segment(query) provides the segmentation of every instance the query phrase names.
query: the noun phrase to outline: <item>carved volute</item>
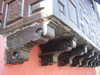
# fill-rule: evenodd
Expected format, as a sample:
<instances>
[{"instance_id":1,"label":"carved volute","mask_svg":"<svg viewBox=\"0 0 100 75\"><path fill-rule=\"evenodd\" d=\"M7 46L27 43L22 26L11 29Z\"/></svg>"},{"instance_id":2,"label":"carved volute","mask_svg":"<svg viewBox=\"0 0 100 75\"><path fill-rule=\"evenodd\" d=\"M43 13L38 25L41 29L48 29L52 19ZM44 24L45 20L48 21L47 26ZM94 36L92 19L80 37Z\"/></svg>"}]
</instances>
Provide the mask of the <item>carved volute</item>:
<instances>
[{"instance_id":1,"label":"carved volute","mask_svg":"<svg viewBox=\"0 0 100 75\"><path fill-rule=\"evenodd\" d=\"M100 62L100 47L99 49L100 43L100 38L98 38L100 34L98 30L100 27L100 23L98 19L98 15L94 9L91 5L91 1L89 0L0 0L0 33L3 37L4 38L5 52L5 63L10 64L21 64L29 60L30 54L31 49L35 46L37 45L41 48L41 52L38 57L42 60L40 62L42 66L53 65L53 63L58 63L58 66L65 66L70 65L74 67L74 66L85 67L95 67L100 65L99 60Z\"/></svg>"}]
</instances>

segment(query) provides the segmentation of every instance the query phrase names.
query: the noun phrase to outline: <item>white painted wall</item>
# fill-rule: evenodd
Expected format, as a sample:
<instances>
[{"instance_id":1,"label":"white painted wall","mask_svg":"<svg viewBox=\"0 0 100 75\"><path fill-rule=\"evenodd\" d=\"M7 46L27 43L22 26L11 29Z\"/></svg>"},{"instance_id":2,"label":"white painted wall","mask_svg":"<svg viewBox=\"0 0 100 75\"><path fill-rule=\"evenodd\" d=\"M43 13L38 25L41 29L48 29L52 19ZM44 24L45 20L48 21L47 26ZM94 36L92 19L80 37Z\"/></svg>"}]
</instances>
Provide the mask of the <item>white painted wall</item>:
<instances>
[{"instance_id":1,"label":"white painted wall","mask_svg":"<svg viewBox=\"0 0 100 75\"><path fill-rule=\"evenodd\" d=\"M100 5L97 3L96 2L99 14L99 18L100 16Z\"/></svg>"}]
</instances>

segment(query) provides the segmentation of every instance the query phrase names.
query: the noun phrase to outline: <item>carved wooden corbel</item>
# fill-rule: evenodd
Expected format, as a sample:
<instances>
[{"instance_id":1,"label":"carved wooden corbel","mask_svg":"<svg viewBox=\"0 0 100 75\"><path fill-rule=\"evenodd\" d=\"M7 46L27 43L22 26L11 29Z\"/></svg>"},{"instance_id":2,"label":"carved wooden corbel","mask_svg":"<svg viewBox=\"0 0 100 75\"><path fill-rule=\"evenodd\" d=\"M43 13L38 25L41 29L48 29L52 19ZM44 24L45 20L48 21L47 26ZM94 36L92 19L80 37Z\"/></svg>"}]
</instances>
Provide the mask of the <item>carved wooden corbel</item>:
<instances>
[{"instance_id":1,"label":"carved wooden corbel","mask_svg":"<svg viewBox=\"0 0 100 75\"><path fill-rule=\"evenodd\" d=\"M65 52L60 55L58 59L59 60L58 64L59 66L63 66L68 65L73 63L73 61L72 61L75 57L76 56L80 55L80 56L84 54L85 53L87 53L87 48L86 47L82 45L83 46L78 46L75 48L74 48L69 52Z\"/></svg>"},{"instance_id":2,"label":"carved wooden corbel","mask_svg":"<svg viewBox=\"0 0 100 75\"><path fill-rule=\"evenodd\" d=\"M90 29L91 28L93 27L87 24L91 22L89 20L88 22L87 16L83 15L82 15L79 17L80 14L75 10L78 8L72 5L76 5L76 1L75 3L74 0L68 1L68 4L64 3L66 0L65 1L61 0L53 1L55 0L0 0L0 34L3 35L4 39L5 51L5 59L6 63L13 64L21 64L25 62L23 61L28 61L30 56L29 54L31 50L35 45L39 45L39 46L41 50L41 54L40 52L39 57L41 60L41 65L45 66L47 65L51 65L58 62L58 66L63 66L71 64L73 66L84 66L91 67L100 65L99 60L100 57L97 57L99 52L99 45L100 45L99 41L100 39L95 37L95 35L89 35L91 34L89 33L98 35L99 34L98 30L97 33L94 33L94 30ZM92 23L92 17L94 17L94 16L90 14L88 17L90 17ZM94 21L99 24L99 20L98 22L96 18ZM66 5L70 5L70 6L72 9L65 7L70 7ZM65 14L65 11L65 10L69 10L67 11L66 12L69 14ZM95 55L93 49L95 49ZM88 25L91 27L89 28L88 29ZM97 39L97 41L96 41L93 39ZM55 5L59 5L60 6L55 6ZM84 11L84 8L81 10ZM92 9L91 12L94 12ZM80 6L81 5L77 6L80 7ZM95 12L94 15L96 15ZM71 11L73 10L74 12ZM88 53L87 51L88 48ZM74 13L74 17L73 15Z\"/></svg>"},{"instance_id":3,"label":"carved wooden corbel","mask_svg":"<svg viewBox=\"0 0 100 75\"><path fill-rule=\"evenodd\" d=\"M6 50L6 63L15 64L19 63L23 63L23 62L28 60L29 59L29 55L30 51L32 48L33 47L36 45L43 44L47 43L49 40L50 38L50 40L54 38L55 34L55 32L54 28L53 28L47 24L49 23L47 20L47 22L39 24L28 26L17 31L14 31L14 32L10 34L9 32L9 34L5 36Z\"/></svg>"},{"instance_id":4,"label":"carved wooden corbel","mask_svg":"<svg viewBox=\"0 0 100 75\"><path fill-rule=\"evenodd\" d=\"M90 57L92 58L87 58L83 60L82 61L82 65L80 66L82 66L89 67L87 66L92 67L91 62L96 60L97 58L98 60L98 56L100 53L96 53L95 51L94 56Z\"/></svg>"},{"instance_id":5,"label":"carved wooden corbel","mask_svg":"<svg viewBox=\"0 0 100 75\"><path fill-rule=\"evenodd\" d=\"M87 50L89 51L85 54L81 56L76 56L73 60L72 66L78 66L82 65L82 61L87 58L91 58L91 56L94 56L94 50Z\"/></svg>"},{"instance_id":6,"label":"carved wooden corbel","mask_svg":"<svg viewBox=\"0 0 100 75\"><path fill-rule=\"evenodd\" d=\"M49 42L47 44L41 45L40 46L41 50L41 54L39 56L41 59L41 65L51 65L51 63L54 64L52 63L57 63L58 61L58 57L61 53L66 51L66 52L71 50L71 49L76 47L76 42L72 39L61 39L63 40Z\"/></svg>"},{"instance_id":7,"label":"carved wooden corbel","mask_svg":"<svg viewBox=\"0 0 100 75\"><path fill-rule=\"evenodd\" d=\"M96 67L100 66L99 61L100 63L100 55L98 55L98 59L97 59L91 63L94 67Z\"/></svg>"},{"instance_id":8,"label":"carved wooden corbel","mask_svg":"<svg viewBox=\"0 0 100 75\"><path fill-rule=\"evenodd\" d=\"M95 63L96 67L100 66L100 59L99 61Z\"/></svg>"},{"instance_id":9,"label":"carved wooden corbel","mask_svg":"<svg viewBox=\"0 0 100 75\"><path fill-rule=\"evenodd\" d=\"M86 67L97 67L99 65L95 64L100 60L100 52L99 54L98 52L97 57L96 59L93 59L88 62L88 66Z\"/></svg>"}]
</instances>

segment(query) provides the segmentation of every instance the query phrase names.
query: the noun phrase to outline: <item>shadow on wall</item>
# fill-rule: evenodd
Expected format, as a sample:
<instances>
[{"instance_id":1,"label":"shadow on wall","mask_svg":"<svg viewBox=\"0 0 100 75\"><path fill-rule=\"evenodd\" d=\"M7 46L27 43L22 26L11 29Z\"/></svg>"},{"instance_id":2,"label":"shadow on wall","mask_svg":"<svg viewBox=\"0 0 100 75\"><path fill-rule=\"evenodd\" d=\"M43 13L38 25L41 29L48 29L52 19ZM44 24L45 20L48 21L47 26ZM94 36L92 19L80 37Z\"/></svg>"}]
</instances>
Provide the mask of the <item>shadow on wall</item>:
<instances>
[{"instance_id":1,"label":"shadow on wall","mask_svg":"<svg viewBox=\"0 0 100 75\"><path fill-rule=\"evenodd\" d=\"M0 75L96 75L95 68L91 68L79 67L69 67L71 66L58 67L58 64L57 63L53 65L49 66L40 66L41 64L39 63L40 59L39 60L38 54L41 52L39 46L35 46L31 51L30 53L30 57L29 61L28 61L23 64L18 65L4 64L0 62L0 65L1 69L0 67ZM4 53L3 55L4 51L4 46L2 45L4 45L2 40L4 39L0 37L0 51L1 49L0 54L0 60L1 62L1 59L5 57L3 57Z\"/></svg>"}]
</instances>

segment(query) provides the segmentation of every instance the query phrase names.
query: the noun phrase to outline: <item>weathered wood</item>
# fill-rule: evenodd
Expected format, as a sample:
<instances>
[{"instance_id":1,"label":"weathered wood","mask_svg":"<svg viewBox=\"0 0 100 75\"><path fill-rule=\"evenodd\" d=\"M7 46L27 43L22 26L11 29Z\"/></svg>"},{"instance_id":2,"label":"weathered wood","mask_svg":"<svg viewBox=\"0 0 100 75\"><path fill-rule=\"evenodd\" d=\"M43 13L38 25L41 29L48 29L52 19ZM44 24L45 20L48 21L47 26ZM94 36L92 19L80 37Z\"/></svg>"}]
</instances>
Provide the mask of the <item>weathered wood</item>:
<instances>
[{"instance_id":1,"label":"weathered wood","mask_svg":"<svg viewBox=\"0 0 100 75\"><path fill-rule=\"evenodd\" d=\"M77 56L79 55L80 56L86 53L87 53L87 49L83 44L82 46L78 46L75 48L74 48L69 52L64 52L59 56L58 61L59 59L58 64L59 66L63 66L68 65L74 63L72 60Z\"/></svg>"},{"instance_id":2,"label":"weathered wood","mask_svg":"<svg viewBox=\"0 0 100 75\"><path fill-rule=\"evenodd\" d=\"M55 32L53 28L51 27L47 28L48 27L48 24L47 25L46 27L44 27L45 23L41 24L33 23L32 25L24 27L20 29L18 29L14 31L11 33L6 34L5 37L6 42L5 40L6 48L6 56L5 60L6 58L6 63L15 64L20 64L25 62L23 61L28 61L30 53L30 51L32 48L33 47L36 45L43 44L47 43L49 40L49 39L53 39L55 35ZM48 29L50 28L52 30L50 31L44 29ZM48 22L46 23L50 23ZM47 36L49 37L46 37Z\"/></svg>"},{"instance_id":3,"label":"weathered wood","mask_svg":"<svg viewBox=\"0 0 100 75\"><path fill-rule=\"evenodd\" d=\"M95 56L99 56L97 55L100 49L99 47L100 45L100 32L98 31L100 27L100 22L98 16L97 10L94 2L89 0L0 0L0 35L1 33L4 37L4 42L6 50L5 51L5 59L7 63L14 64L19 64L23 63L29 59L29 53L33 46L34 47L35 45L39 45L41 50L40 58L42 59L41 61L41 65L48 65L58 62L58 65L61 66L71 64L75 66L82 65L78 63L81 62L83 62L82 66L86 66L86 62L88 65L88 61L90 63L88 66L94 67L100 65L99 60L100 59L95 60ZM88 50L93 50L86 54L85 50ZM94 57L92 55L92 51L94 51L96 53ZM83 45L87 45L86 46L87 49L84 48ZM73 63L76 62L77 60L77 63ZM92 64L93 66L89 65ZM77 43L77 47L76 45Z\"/></svg>"},{"instance_id":4,"label":"weathered wood","mask_svg":"<svg viewBox=\"0 0 100 75\"><path fill-rule=\"evenodd\" d=\"M82 61L87 58L92 58L90 57L94 56L94 50L87 50L89 51L85 54L81 56L77 56L71 61L73 61L72 66L78 66L82 65Z\"/></svg>"},{"instance_id":5,"label":"weathered wood","mask_svg":"<svg viewBox=\"0 0 100 75\"><path fill-rule=\"evenodd\" d=\"M24 28L20 30L20 28L18 32L17 30L14 34L7 35L6 39L7 41L8 39L7 44L8 49L12 49L11 48L13 49L16 48L20 46L22 46L27 43L29 42L38 40L42 34L42 32L40 32L36 33L37 30L39 29L43 29L42 25L38 25L34 26L33 24L33 26L25 28L24 30Z\"/></svg>"}]
</instances>

